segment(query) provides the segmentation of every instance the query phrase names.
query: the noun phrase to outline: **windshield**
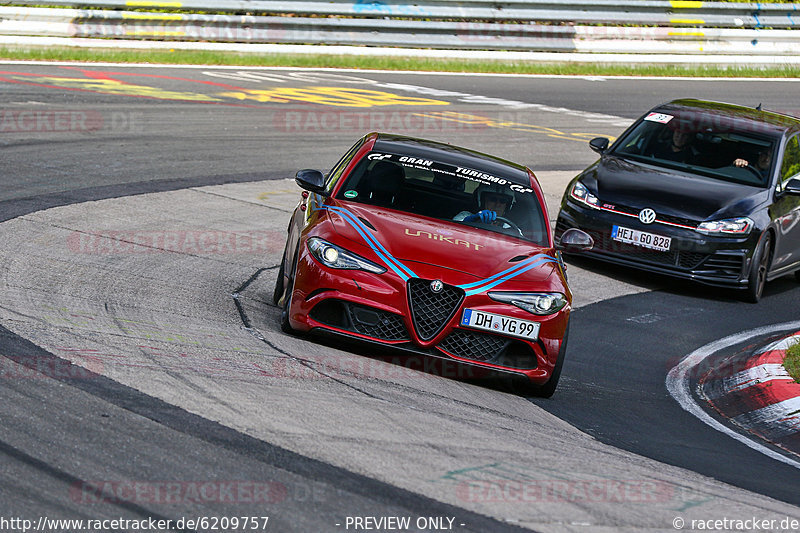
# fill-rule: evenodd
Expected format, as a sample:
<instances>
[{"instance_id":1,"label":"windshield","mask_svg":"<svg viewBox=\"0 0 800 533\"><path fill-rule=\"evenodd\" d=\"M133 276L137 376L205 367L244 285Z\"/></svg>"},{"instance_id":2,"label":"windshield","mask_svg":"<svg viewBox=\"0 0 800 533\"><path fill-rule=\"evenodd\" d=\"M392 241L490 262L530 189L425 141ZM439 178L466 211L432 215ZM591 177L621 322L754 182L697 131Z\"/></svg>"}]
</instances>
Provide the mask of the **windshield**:
<instances>
[{"instance_id":1,"label":"windshield","mask_svg":"<svg viewBox=\"0 0 800 533\"><path fill-rule=\"evenodd\" d=\"M362 159L342 184L337 195L337 199L385 207L405 212L467 225L480 230L499 233L545 246L549 243L543 210L534 191L530 187L513 183L502 177L472 169L406 155L372 152ZM492 213L481 214L484 210Z\"/></svg>"},{"instance_id":2,"label":"windshield","mask_svg":"<svg viewBox=\"0 0 800 533\"><path fill-rule=\"evenodd\" d=\"M767 186L773 169L773 157L776 144L773 140L747 131L737 131L730 123L712 119L700 120L694 115L691 120L662 113L650 113L617 144L611 154L637 161L674 169L692 172L717 179L762 187Z\"/></svg>"}]
</instances>

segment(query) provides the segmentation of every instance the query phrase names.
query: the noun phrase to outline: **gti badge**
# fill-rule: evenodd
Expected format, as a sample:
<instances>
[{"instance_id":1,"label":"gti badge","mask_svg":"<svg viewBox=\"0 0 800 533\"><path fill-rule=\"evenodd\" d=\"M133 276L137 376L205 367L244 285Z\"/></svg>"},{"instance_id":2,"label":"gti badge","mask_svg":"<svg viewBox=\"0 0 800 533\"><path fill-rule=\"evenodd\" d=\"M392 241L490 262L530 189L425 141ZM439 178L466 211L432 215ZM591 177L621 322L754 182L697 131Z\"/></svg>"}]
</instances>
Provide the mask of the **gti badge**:
<instances>
[{"instance_id":1,"label":"gti badge","mask_svg":"<svg viewBox=\"0 0 800 533\"><path fill-rule=\"evenodd\" d=\"M640 211L638 217L641 222L645 224L650 224L654 222L656 218L656 214L654 210L650 208L645 208Z\"/></svg>"},{"instance_id":2,"label":"gti badge","mask_svg":"<svg viewBox=\"0 0 800 533\"><path fill-rule=\"evenodd\" d=\"M437 294L441 292L443 289L443 282L440 280L433 280L430 285L430 289L433 293Z\"/></svg>"}]
</instances>

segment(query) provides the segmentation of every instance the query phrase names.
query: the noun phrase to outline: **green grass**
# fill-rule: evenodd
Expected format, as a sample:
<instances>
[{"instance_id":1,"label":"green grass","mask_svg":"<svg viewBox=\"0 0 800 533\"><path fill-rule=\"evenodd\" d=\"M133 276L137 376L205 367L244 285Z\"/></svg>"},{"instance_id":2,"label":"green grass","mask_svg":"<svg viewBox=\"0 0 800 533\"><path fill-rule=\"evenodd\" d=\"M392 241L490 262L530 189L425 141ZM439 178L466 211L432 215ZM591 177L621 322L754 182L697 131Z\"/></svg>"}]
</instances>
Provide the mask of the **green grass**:
<instances>
[{"instance_id":1,"label":"green grass","mask_svg":"<svg viewBox=\"0 0 800 533\"><path fill-rule=\"evenodd\" d=\"M800 383L800 342L798 342L788 348L786 357L783 363L784 367L792 378L797 382Z\"/></svg>"},{"instance_id":2,"label":"green grass","mask_svg":"<svg viewBox=\"0 0 800 533\"><path fill-rule=\"evenodd\" d=\"M425 71L499 73L621 76L626 75L652 76L767 77L792 78L800 77L800 67L774 67L770 68L699 66L662 66L656 65L640 66L588 63L558 63L546 64L522 61L433 59L405 57L369 57L341 55L311 54L263 54L201 51L161 50L138 51L54 47L30 48L18 48L0 47L0 59L35 61L65 61L167 64L308 67Z\"/></svg>"}]
</instances>

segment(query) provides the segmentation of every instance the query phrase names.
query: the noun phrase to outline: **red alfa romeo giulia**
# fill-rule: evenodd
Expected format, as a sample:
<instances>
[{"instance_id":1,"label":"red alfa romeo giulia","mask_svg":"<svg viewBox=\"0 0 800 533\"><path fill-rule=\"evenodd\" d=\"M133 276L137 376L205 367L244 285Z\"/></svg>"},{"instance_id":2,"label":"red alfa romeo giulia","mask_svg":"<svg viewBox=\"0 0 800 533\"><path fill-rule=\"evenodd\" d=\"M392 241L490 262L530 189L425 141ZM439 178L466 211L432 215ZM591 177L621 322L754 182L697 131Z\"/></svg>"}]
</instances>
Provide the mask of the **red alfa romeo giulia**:
<instances>
[{"instance_id":1,"label":"red alfa romeo giulia","mask_svg":"<svg viewBox=\"0 0 800 533\"><path fill-rule=\"evenodd\" d=\"M572 297L568 287L560 254L554 243L542 192L532 170L495 157L442 143L394 135L370 133L354 144L327 175L315 170L299 170L295 180L305 191L290 220L287 241L274 292L274 302L282 309L281 326L285 332L325 332L476 366L508 376L520 392L548 397L555 391L564 359ZM577 229L563 235L560 247L575 252L591 247L591 238Z\"/></svg>"}]
</instances>

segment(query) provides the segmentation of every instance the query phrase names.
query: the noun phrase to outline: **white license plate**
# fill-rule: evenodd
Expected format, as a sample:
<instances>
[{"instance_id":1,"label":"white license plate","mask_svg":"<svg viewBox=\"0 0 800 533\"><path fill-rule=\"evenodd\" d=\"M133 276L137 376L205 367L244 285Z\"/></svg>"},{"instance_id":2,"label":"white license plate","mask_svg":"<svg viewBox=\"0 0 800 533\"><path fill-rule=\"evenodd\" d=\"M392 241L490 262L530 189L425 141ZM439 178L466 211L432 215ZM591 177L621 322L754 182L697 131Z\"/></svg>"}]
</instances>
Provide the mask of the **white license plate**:
<instances>
[{"instance_id":1,"label":"white license plate","mask_svg":"<svg viewBox=\"0 0 800 533\"><path fill-rule=\"evenodd\" d=\"M668 251L671 244L671 238L615 225L613 227L611 236L613 240L659 251Z\"/></svg>"},{"instance_id":2,"label":"white license plate","mask_svg":"<svg viewBox=\"0 0 800 533\"><path fill-rule=\"evenodd\" d=\"M472 309L465 309L462 316L461 325L494 332L510 336L520 337L530 340L537 340L540 323L485 312Z\"/></svg>"}]
</instances>

